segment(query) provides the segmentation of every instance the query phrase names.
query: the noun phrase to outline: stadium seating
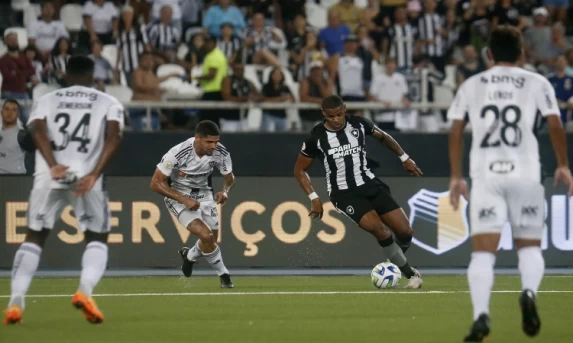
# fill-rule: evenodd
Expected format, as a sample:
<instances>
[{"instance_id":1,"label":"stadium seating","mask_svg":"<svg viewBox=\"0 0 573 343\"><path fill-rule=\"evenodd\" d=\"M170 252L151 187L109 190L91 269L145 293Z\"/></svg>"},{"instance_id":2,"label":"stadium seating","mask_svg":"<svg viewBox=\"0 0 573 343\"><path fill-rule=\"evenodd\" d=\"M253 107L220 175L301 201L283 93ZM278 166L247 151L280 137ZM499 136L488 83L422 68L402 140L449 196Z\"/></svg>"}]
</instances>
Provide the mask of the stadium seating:
<instances>
[{"instance_id":1,"label":"stadium seating","mask_svg":"<svg viewBox=\"0 0 573 343\"><path fill-rule=\"evenodd\" d=\"M19 27L11 27L7 29L6 29L4 33L5 38L7 34L12 33L16 33L18 37L18 43L21 50L25 49L28 45L28 38L27 31L25 28Z\"/></svg>"},{"instance_id":2,"label":"stadium seating","mask_svg":"<svg viewBox=\"0 0 573 343\"><path fill-rule=\"evenodd\" d=\"M29 7L25 8L23 12L23 15L24 27L29 27L29 25L33 22L37 20L37 19L41 14L41 5L37 4L30 4Z\"/></svg>"},{"instance_id":3,"label":"stadium seating","mask_svg":"<svg viewBox=\"0 0 573 343\"><path fill-rule=\"evenodd\" d=\"M26 9L26 8L30 6L30 0L11 0L11 6L14 11L22 11Z\"/></svg>"},{"instance_id":4,"label":"stadium seating","mask_svg":"<svg viewBox=\"0 0 573 343\"><path fill-rule=\"evenodd\" d=\"M105 87L105 92L110 95L116 98L121 102L123 103L128 102L130 102L133 96L133 91L129 88L124 86L118 85L109 85Z\"/></svg>"},{"instance_id":5,"label":"stadium seating","mask_svg":"<svg viewBox=\"0 0 573 343\"><path fill-rule=\"evenodd\" d=\"M50 85L43 83L39 83L39 84L35 86L32 92L32 96L33 100L37 100L38 99L42 96L46 94L56 90L60 88L60 87L54 85Z\"/></svg>"},{"instance_id":6,"label":"stadium seating","mask_svg":"<svg viewBox=\"0 0 573 343\"><path fill-rule=\"evenodd\" d=\"M77 4L66 4L61 8L60 13L60 17L67 29L72 32L76 32L81 30L83 23L82 6Z\"/></svg>"},{"instance_id":7,"label":"stadium seating","mask_svg":"<svg viewBox=\"0 0 573 343\"><path fill-rule=\"evenodd\" d=\"M117 68L117 63L118 53L117 46L112 44L108 44L108 45L103 46L102 52L102 56L111 64L112 68Z\"/></svg>"},{"instance_id":8,"label":"stadium seating","mask_svg":"<svg viewBox=\"0 0 573 343\"><path fill-rule=\"evenodd\" d=\"M305 7L307 15L307 21L311 26L317 30L319 30L327 26L327 10L323 7L317 5L313 3L306 3Z\"/></svg>"},{"instance_id":9,"label":"stadium seating","mask_svg":"<svg viewBox=\"0 0 573 343\"><path fill-rule=\"evenodd\" d=\"M184 76L186 73L185 69L181 66L176 64L162 64L157 70L157 76L160 77L166 76L173 73L176 73L181 76Z\"/></svg>"}]
</instances>

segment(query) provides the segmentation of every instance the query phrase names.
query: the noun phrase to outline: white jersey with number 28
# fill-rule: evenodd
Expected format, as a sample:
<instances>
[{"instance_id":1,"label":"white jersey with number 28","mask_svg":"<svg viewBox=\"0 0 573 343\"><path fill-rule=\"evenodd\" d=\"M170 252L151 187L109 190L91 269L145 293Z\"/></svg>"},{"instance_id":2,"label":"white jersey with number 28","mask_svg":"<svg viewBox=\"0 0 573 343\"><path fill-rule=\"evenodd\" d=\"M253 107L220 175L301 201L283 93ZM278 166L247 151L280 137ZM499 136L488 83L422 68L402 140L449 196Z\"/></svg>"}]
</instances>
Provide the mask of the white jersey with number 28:
<instances>
[{"instance_id":1,"label":"white jersey with number 28","mask_svg":"<svg viewBox=\"0 0 573 343\"><path fill-rule=\"evenodd\" d=\"M49 139L51 143L54 156L58 164L69 166L68 172L75 174L78 179L90 173L95 167L100 157L104 145L106 125L108 121L118 121L122 130L124 125L124 107L116 98L92 88L80 86L72 86L72 87L60 89L42 96L34 105L28 124L36 120L46 120ZM66 188L66 186L57 182L52 182L50 178L50 169L39 150L36 151L35 181L34 188Z\"/></svg>"},{"instance_id":2,"label":"white jersey with number 28","mask_svg":"<svg viewBox=\"0 0 573 343\"><path fill-rule=\"evenodd\" d=\"M553 87L543 76L515 67L496 66L470 78L462 84L448 112L448 120L463 120L468 115L472 132L472 142L470 158L470 178L480 180L510 178L524 179L539 182L541 177L541 169L536 129L540 122L539 116L559 115L559 110Z\"/></svg>"}]
</instances>

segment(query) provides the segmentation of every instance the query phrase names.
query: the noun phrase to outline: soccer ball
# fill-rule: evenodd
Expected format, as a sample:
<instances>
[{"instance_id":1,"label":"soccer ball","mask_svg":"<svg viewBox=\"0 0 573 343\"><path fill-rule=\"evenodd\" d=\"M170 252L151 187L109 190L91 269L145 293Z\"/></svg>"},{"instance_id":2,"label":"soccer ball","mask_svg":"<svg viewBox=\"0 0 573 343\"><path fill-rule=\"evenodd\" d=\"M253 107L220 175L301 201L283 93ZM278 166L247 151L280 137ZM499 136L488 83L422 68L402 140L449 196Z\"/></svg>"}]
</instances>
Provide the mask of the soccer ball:
<instances>
[{"instance_id":1,"label":"soccer ball","mask_svg":"<svg viewBox=\"0 0 573 343\"><path fill-rule=\"evenodd\" d=\"M399 283L401 278L401 272L398 267L394 264L389 262L384 262L379 264L374 267L371 273L371 279L374 285L378 288L393 288L400 284Z\"/></svg>"}]
</instances>

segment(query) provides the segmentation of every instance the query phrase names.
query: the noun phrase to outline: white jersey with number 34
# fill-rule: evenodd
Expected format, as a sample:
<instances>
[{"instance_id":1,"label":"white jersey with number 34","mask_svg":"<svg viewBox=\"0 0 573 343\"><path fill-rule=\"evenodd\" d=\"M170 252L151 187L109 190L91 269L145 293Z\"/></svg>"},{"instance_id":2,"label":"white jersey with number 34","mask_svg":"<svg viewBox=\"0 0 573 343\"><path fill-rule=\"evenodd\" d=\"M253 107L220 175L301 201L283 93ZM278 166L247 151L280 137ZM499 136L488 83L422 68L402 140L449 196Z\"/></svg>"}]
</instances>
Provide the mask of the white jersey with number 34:
<instances>
[{"instance_id":1,"label":"white jersey with number 34","mask_svg":"<svg viewBox=\"0 0 573 343\"><path fill-rule=\"evenodd\" d=\"M95 89L81 86L72 86L72 87L60 89L42 96L35 104L29 119L28 124L36 120L46 120L49 140L57 163L69 167L68 171L76 175L78 179L90 173L95 167L100 157L104 145L106 125L108 121L118 121L122 130L124 123L124 107L117 99ZM66 188L67 186L51 181L50 174L50 169L39 150L36 151L35 181L34 188Z\"/></svg>"},{"instance_id":2,"label":"white jersey with number 34","mask_svg":"<svg viewBox=\"0 0 573 343\"><path fill-rule=\"evenodd\" d=\"M541 119L539 116L559 115L559 110L553 87L545 77L517 67L497 66L470 78L462 84L448 112L448 120L463 120L468 115L472 132L472 142L470 158L470 178L481 180L507 178L525 179L539 182L541 177L541 169L536 131Z\"/></svg>"}]
</instances>

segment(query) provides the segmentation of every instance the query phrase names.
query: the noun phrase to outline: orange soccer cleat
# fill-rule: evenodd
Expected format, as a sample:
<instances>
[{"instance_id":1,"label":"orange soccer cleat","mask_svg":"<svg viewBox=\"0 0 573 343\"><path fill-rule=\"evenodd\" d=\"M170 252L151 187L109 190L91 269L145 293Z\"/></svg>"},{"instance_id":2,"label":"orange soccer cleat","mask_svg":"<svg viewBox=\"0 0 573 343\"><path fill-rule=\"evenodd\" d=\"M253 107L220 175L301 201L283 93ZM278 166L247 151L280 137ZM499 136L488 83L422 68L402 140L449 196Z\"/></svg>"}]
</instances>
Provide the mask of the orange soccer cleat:
<instances>
[{"instance_id":1,"label":"orange soccer cleat","mask_svg":"<svg viewBox=\"0 0 573 343\"><path fill-rule=\"evenodd\" d=\"M101 313L92 297L89 297L85 294L79 291L74 294L72 301L72 305L78 309L82 309L85 316L87 320L91 323L98 324L103 322L104 318L103 314Z\"/></svg>"},{"instance_id":2,"label":"orange soccer cleat","mask_svg":"<svg viewBox=\"0 0 573 343\"><path fill-rule=\"evenodd\" d=\"M5 315L4 322L3 320L4 325L19 324L21 323L23 310L18 306L14 305L4 311Z\"/></svg>"}]
</instances>

